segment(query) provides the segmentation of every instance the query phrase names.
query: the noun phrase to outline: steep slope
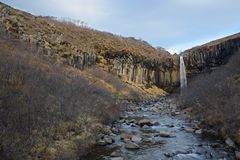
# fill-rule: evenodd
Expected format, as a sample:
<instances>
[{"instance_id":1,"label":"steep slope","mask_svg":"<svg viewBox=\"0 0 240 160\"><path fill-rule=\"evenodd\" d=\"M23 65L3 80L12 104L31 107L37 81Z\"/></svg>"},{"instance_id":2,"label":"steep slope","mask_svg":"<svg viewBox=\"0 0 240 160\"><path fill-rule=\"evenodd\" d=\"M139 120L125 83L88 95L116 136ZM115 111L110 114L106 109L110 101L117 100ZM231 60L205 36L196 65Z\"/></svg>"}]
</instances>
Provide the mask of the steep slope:
<instances>
[{"instance_id":1,"label":"steep slope","mask_svg":"<svg viewBox=\"0 0 240 160\"><path fill-rule=\"evenodd\" d=\"M187 50L183 53L188 72L189 76L200 73L206 71L213 70L218 66L225 64L228 60L230 56L231 56L239 50L240 46L240 33L223 38L204 44L205 45L195 47L191 49Z\"/></svg>"},{"instance_id":2,"label":"steep slope","mask_svg":"<svg viewBox=\"0 0 240 160\"><path fill-rule=\"evenodd\" d=\"M96 65L104 70L112 73L118 76L124 81L147 87L155 86L162 87L160 86L166 87L178 85L178 61L174 61L172 56L164 50L158 51L147 43L143 41L132 38L126 38L109 33L97 31L89 28L77 26L70 23L56 21L54 18L46 17L37 17L32 15L12 8L1 3L0 7L1 11L0 13L1 31L11 35L19 39L36 45L40 49L45 49L47 54L49 49L54 54L50 55L54 57L60 62L81 69L89 68L89 66Z\"/></svg>"},{"instance_id":3,"label":"steep slope","mask_svg":"<svg viewBox=\"0 0 240 160\"><path fill-rule=\"evenodd\" d=\"M206 72L199 75L194 78L188 86L181 94L181 100L184 107L189 107L188 110L192 110L192 117L200 121L201 125L200 126L204 129L204 133L208 134L212 136L216 136L225 140L229 137L237 144L240 145L240 93L240 69L239 71L240 63L240 52L238 51L230 57L228 62L224 65L220 66L212 72Z\"/></svg>"}]
</instances>

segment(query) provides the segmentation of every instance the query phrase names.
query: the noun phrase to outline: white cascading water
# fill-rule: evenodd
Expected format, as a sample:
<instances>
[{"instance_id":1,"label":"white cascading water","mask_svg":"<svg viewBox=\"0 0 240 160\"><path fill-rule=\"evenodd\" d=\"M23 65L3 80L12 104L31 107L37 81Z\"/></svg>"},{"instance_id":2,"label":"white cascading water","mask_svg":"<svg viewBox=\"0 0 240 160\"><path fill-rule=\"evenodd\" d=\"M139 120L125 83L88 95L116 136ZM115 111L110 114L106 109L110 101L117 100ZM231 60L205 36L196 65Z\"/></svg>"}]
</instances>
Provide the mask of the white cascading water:
<instances>
[{"instance_id":1,"label":"white cascading water","mask_svg":"<svg viewBox=\"0 0 240 160\"><path fill-rule=\"evenodd\" d=\"M180 83L181 89L188 87L187 86L187 82L186 73L184 61L182 56L180 56Z\"/></svg>"}]
</instances>

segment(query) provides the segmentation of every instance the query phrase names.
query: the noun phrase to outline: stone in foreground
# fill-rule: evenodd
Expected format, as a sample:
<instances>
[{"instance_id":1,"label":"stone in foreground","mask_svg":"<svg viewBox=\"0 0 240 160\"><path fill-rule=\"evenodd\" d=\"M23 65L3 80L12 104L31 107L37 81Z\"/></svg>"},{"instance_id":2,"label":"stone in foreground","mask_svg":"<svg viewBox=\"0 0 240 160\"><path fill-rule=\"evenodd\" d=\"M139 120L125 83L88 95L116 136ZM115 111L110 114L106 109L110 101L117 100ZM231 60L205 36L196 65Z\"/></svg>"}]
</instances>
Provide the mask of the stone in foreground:
<instances>
[{"instance_id":1,"label":"stone in foreground","mask_svg":"<svg viewBox=\"0 0 240 160\"><path fill-rule=\"evenodd\" d=\"M170 132L164 131L160 131L159 134L161 137L170 137Z\"/></svg>"},{"instance_id":2,"label":"stone in foreground","mask_svg":"<svg viewBox=\"0 0 240 160\"><path fill-rule=\"evenodd\" d=\"M127 142L125 146L126 149L130 149L134 150L135 149L139 149L140 148L138 144L131 142Z\"/></svg>"}]
</instances>

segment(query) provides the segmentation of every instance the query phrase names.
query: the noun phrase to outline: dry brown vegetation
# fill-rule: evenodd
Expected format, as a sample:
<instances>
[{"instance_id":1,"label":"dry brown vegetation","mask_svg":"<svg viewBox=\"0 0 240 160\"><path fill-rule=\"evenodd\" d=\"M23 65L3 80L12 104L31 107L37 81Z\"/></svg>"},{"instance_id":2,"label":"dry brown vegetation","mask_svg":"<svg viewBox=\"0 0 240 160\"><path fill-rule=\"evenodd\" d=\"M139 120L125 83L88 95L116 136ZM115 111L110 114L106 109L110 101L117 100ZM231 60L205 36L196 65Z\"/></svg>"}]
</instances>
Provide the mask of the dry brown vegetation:
<instances>
[{"instance_id":1,"label":"dry brown vegetation","mask_svg":"<svg viewBox=\"0 0 240 160\"><path fill-rule=\"evenodd\" d=\"M105 79L102 79L103 75L99 72L91 78L85 73L71 67L68 67L58 63L49 56L43 56L42 52L49 52L16 40L10 39L1 35L0 44L0 139L0 154L1 158L32 159L32 158L45 159L57 158L62 159L73 159L85 153L85 151L90 145L94 143L94 134L102 123L108 123L116 119L120 112L120 105L116 101L116 97L113 91L104 85L99 85L100 82L107 81L103 83L118 89L122 88L126 93L135 92L130 89L118 79L113 78L112 75L105 73Z\"/></svg>"},{"instance_id":2,"label":"dry brown vegetation","mask_svg":"<svg viewBox=\"0 0 240 160\"><path fill-rule=\"evenodd\" d=\"M64 21L61 22L52 17L37 17L25 12L12 8L8 6L4 5L4 8L1 12L3 19L2 27L8 30L14 35L19 38L24 39L32 43L36 43L47 48L52 48L58 55L60 57L65 54L73 54L78 55L85 51L102 55L108 52L125 52L140 58L144 58L157 60L157 59L161 60L159 53L166 54L170 54L165 50L158 50L150 45L146 42L142 40L138 40L132 37L124 37L119 35L115 35L111 33L100 31L84 26L77 26L70 22ZM10 15L12 16L5 16Z\"/></svg>"},{"instance_id":3,"label":"dry brown vegetation","mask_svg":"<svg viewBox=\"0 0 240 160\"><path fill-rule=\"evenodd\" d=\"M240 53L238 52L233 55L227 64L219 68L211 73L204 74L197 77L190 83L187 89L183 91L182 95L182 99L184 107L193 107L193 112L198 118L200 120L209 127L217 131L220 136L224 136L229 135L234 137L237 143L240 143L240 80L240 69L239 71L240 63Z\"/></svg>"}]
</instances>

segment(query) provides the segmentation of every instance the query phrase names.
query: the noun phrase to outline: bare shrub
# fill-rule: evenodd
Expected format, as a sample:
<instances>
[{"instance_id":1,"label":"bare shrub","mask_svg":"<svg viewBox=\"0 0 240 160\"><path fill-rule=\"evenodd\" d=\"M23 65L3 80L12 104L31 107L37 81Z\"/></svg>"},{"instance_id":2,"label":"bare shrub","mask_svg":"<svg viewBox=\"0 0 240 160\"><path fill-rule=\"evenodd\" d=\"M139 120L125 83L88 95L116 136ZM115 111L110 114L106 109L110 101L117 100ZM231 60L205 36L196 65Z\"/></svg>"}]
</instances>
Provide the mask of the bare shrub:
<instances>
[{"instance_id":1,"label":"bare shrub","mask_svg":"<svg viewBox=\"0 0 240 160\"><path fill-rule=\"evenodd\" d=\"M184 107L193 107L194 114L201 120L209 126L213 127L219 131L224 128L227 132L222 134L228 134L233 135L240 127L240 87L239 83L240 77L240 69L239 71L240 64L240 53L235 53L231 58L227 64L210 73L205 74L197 77L190 83L187 89L182 92L181 99Z\"/></svg>"},{"instance_id":2,"label":"bare shrub","mask_svg":"<svg viewBox=\"0 0 240 160\"><path fill-rule=\"evenodd\" d=\"M55 140L65 139L70 141L69 133L80 135L84 132L89 132L94 137L94 132L89 131L92 117L99 122L104 122L115 119L118 115L119 110L114 97L105 89L92 83L78 72L72 71L64 66L53 61L49 56L47 57L43 54L36 54L36 47L29 47L23 43L8 39L1 38L0 41L0 126L0 157L4 156L9 158L13 157L17 159L22 159L28 156L43 158L44 153L47 148L53 145ZM79 141L80 144L75 144L81 146L89 147L90 143L87 138ZM84 153L78 151L80 155ZM87 149L82 148L83 151Z\"/></svg>"}]
</instances>

